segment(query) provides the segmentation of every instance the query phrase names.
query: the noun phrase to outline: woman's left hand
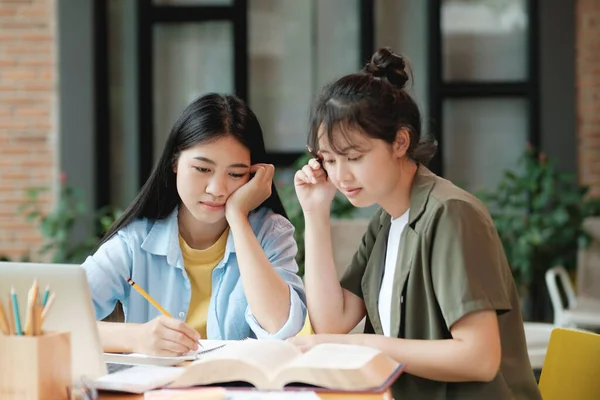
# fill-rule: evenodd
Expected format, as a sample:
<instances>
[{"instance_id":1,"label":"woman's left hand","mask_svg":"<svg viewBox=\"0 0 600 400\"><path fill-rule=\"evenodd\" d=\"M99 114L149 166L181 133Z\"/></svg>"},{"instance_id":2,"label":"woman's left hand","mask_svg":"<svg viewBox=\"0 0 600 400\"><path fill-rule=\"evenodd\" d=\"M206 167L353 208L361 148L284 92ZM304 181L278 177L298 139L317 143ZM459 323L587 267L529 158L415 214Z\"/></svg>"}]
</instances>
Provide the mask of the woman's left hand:
<instances>
[{"instance_id":1,"label":"woman's left hand","mask_svg":"<svg viewBox=\"0 0 600 400\"><path fill-rule=\"evenodd\" d=\"M286 341L294 345L303 352L307 351L318 344L327 342L327 335L317 335L313 334L311 335L301 336L297 336L286 339L288 340Z\"/></svg>"},{"instance_id":2,"label":"woman's left hand","mask_svg":"<svg viewBox=\"0 0 600 400\"><path fill-rule=\"evenodd\" d=\"M236 190L228 199L226 203L226 217L229 222L232 217L241 215L246 216L253 210L262 204L266 199L270 197L272 190L272 182L274 174L274 166L271 164L255 164L250 167L250 173L255 175L248 180L248 182Z\"/></svg>"}]
</instances>

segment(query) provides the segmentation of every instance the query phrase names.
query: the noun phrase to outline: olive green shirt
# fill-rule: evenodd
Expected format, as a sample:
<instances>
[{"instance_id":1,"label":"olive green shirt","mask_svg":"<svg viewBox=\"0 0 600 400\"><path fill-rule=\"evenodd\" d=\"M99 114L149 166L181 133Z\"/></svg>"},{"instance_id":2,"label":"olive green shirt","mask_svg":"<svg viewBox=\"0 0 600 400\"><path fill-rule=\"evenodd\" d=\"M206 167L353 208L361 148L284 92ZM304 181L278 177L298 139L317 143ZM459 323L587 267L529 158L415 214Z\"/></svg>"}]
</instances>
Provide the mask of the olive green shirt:
<instances>
[{"instance_id":1,"label":"olive green shirt","mask_svg":"<svg viewBox=\"0 0 600 400\"><path fill-rule=\"evenodd\" d=\"M498 318L502 350L501 367L492 382L465 382L455 383L430 380L403 373L393 385L392 392L396 400L419 399L437 400L446 399L541 399L528 356L519 299L510 269L494 224L485 206L475 197L420 165L414 179L411 195L409 221L402 234L396 267L392 297L391 336L409 339L439 340L451 338L450 326L469 313L481 310L496 310ZM373 218L351 263L341 281L342 287L364 299L367 311L365 333L383 334L378 312L378 298L383 276L387 241L392 218L385 211L379 210ZM451 365L454 360L446 360Z\"/></svg>"}]
</instances>

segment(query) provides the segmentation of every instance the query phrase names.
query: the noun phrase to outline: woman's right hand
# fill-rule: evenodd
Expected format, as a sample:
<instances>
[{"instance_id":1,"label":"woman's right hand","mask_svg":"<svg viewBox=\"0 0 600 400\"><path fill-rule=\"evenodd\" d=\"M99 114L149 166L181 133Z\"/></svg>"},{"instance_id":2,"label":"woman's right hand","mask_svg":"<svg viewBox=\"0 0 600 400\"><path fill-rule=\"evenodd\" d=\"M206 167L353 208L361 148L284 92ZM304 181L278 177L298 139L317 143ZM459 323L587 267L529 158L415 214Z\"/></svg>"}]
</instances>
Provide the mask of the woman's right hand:
<instances>
[{"instance_id":1,"label":"woman's right hand","mask_svg":"<svg viewBox=\"0 0 600 400\"><path fill-rule=\"evenodd\" d=\"M134 352L150 355L161 356L179 356L190 351L194 351L198 349L200 336L198 332L182 321L165 316L160 316L144 324L138 325L132 348Z\"/></svg>"},{"instance_id":2,"label":"woman's right hand","mask_svg":"<svg viewBox=\"0 0 600 400\"><path fill-rule=\"evenodd\" d=\"M315 212L329 212L330 206L337 190L317 160L312 158L301 170L297 171L294 177L294 182L295 190L304 214Z\"/></svg>"}]
</instances>

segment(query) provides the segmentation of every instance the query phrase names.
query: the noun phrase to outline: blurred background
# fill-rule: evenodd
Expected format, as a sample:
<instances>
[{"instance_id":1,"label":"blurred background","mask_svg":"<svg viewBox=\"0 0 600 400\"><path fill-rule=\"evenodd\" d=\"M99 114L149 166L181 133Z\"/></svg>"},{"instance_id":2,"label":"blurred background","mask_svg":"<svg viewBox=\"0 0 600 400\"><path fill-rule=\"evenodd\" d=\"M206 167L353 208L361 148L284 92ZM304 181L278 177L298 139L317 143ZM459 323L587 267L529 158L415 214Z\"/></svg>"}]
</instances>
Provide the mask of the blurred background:
<instances>
[{"instance_id":1,"label":"blurred background","mask_svg":"<svg viewBox=\"0 0 600 400\"><path fill-rule=\"evenodd\" d=\"M337 77L359 70L378 46L389 46L409 59L415 77L411 91L422 110L425 127L441 144L430 169L483 198L492 212L524 299L534 299L527 315L532 320L551 320L553 313L544 278L551 268L564 265L575 288L579 278L591 283L600 269L600 231L598 223L600 190L600 0L0 0L0 257L11 260L43 260L79 263L92 251L109 224L127 206L149 174L176 117L193 98L210 91L235 93L250 103L264 129L268 154L278 170L277 183L296 229L301 250L303 223L293 196L291 174L304 158L309 107L321 86ZM355 210L342 199L335 200L333 217L363 222L372 210ZM351 256L356 239L339 237L335 246ZM600 281L586 287L588 297L600 296ZM578 273L584 260L589 275Z\"/></svg>"}]
</instances>

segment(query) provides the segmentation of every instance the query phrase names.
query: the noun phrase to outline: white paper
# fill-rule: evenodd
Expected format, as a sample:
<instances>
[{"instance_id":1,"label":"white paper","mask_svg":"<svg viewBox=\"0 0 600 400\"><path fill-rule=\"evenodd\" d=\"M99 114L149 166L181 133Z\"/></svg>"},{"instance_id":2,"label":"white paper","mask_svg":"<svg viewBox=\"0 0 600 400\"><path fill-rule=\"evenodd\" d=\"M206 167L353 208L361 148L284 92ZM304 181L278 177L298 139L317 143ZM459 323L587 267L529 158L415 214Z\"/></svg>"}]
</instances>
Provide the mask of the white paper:
<instances>
[{"instance_id":1,"label":"white paper","mask_svg":"<svg viewBox=\"0 0 600 400\"><path fill-rule=\"evenodd\" d=\"M314 392L310 391L252 391L254 390L247 391L235 391L227 390L227 400L281 400L285 399L298 400L317 400L321 398Z\"/></svg>"},{"instance_id":2,"label":"white paper","mask_svg":"<svg viewBox=\"0 0 600 400\"><path fill-rule=\"evenodd\" d=\"M137 366L100 377L91 383L96 389L100 389L136 393L143 393L149 390L164 386L170 382L185 369L181 367Z\"/></svg>"},{"instance_id":3,"label":"white paper","mask_svg":"<svg viewBox=\"0 0 600 400\"><path fill-rule=\"evenodd\" d=\"M104 353L105 362L114 363L140 365L150 365L165 366L174 365L186 361L196 360L205 354L211 353L231 342L232 341L218 340L200 340L201 346L197 351L189 352L180 356L154 356L137 353Z\"/></svg>"}]
</instances>

